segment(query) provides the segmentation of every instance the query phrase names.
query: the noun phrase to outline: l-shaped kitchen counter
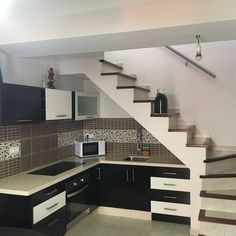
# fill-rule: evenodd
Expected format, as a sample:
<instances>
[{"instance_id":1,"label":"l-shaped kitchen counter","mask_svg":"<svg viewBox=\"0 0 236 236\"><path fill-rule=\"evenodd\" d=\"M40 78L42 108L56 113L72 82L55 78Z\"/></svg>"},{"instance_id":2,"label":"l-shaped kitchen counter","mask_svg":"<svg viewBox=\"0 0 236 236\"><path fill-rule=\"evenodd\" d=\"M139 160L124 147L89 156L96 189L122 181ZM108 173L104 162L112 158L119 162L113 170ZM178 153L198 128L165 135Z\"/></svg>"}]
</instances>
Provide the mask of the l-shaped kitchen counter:
<instances>
[{"instance_id":1,"label":"l-shaped kitchen counter","mask_svg":"<svg viewBox=\"0 0 236 236\"><path fill-rule=\"evenodd\" d=\"M79 162L81 161L78 157L74 156L43 166L37 168L32 170L15 175L1 179L0 182L0 193L4 194L8 194L22 196L29 196L37 192L53 185L69 178L91 168L99 164L109 164L128 165L132 165L156 167L164 167L183 168L187 168L185 165L179 162L167 159L163 157L152 157L147 160L142 162L128 161L124 161L125 156L117 154L118 155L108 155L101 157L98 159L87 160L85 164L79 166L64 172L55 176L38 175L28 174L35 170L43 168L51 165L57 163L64 161L75 162Z\"/></svg>"}]
</instances>

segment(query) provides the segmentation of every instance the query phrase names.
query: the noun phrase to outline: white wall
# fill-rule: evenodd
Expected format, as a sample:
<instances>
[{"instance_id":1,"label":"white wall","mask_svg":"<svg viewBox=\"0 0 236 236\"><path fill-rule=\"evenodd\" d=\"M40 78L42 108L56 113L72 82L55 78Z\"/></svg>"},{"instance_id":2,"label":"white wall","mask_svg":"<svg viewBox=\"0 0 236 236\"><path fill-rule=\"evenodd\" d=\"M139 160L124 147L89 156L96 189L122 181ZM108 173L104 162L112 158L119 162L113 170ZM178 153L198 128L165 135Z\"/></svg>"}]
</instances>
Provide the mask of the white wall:
<instances>
[{"instance_id":1,"label":"white wall","mask_svg":"<svg viewBox=\"0 0 236 236\"><path fill-rule=\"evenodd\" d=\"M234 63L236 56L236 41L226 41L224 42L206 43L202 45L203 60L199 63L216 74L217 78L213 79L203 73L190 65L186 67L183 60L165 48L155 48L119 51L105 53L105 58L114 62L124 63L125 71L132 74L137 74L139 84L147 85L151 85L152 96L156 96L156 88L166 88L168 92L169 104L169 108L180 108L182 119L189 120L195 120L198 131L203 135L211 136L217 145L236 146L236 127L234 123L236 119L236 112L234 105L236 98L236 68ZM185 45L181 46L174 47L181 52L194 60L195 45Z\"/></svg>"},{"instance_id":2,"label":"white wall","mask_svg":"<svg viewBox=\"0 0 236 236\"><path fill-rule=\"evenodd\" d=\"M42 79L46 79L48 81L47 77L48 73L47 72L50 67L54 67L55 77L55 85L57 89L60 89L76 91L98 91L100 94L100 103L101 105L100 114L102 118L122 118L131 117L122 109L112 100L88 80L84 80L85 78L84 74L79 74L84 69L79 67L80 61L85 59L86 57L88 61L96 61L100 67L99 59L103 57L103 53L99 54L83 55L63 56L59 57L54 57L22 58L9 57L4 54L0 53L0 67L2 72L3 82L8 83L29 85L33 86L42 87ZM64 74L73 74L73 76L67 76ZM101 71L95 71L98 75ZM58 76L58 74L63 74L63 76ZM91 70L93 70L93 66L91 66Z\"/></svg>"}]
</instances>

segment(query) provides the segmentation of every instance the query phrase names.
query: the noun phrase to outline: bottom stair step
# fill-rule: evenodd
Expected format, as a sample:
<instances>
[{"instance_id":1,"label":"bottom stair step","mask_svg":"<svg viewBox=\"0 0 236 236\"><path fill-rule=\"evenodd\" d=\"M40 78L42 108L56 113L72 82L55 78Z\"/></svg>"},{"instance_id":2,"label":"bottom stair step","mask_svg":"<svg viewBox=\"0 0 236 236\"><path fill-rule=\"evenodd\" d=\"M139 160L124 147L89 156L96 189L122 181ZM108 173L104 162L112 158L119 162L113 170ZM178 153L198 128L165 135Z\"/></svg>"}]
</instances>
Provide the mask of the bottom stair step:
<instances>
[{"instance_id":1,"label":"bottom stair step","mask_svg":"<svg viewBox=\"0 0 236 236\"><path fill-rule=\"evenodd\" d=\"M199 218L200 224L200 234L212 236L235 236L236 234L236 213L219 212L215 211L204 210L200 210Z\"/></svg>"}]
</instances>

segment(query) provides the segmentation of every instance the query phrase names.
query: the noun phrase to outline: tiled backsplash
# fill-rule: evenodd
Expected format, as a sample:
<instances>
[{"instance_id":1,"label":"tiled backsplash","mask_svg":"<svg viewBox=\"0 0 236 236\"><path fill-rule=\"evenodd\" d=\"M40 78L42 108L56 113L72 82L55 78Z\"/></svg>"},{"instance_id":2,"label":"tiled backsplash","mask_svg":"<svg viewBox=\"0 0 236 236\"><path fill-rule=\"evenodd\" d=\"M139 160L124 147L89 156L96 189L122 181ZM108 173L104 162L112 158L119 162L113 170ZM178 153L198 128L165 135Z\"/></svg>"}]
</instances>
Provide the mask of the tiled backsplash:
<instances>
[{"instance_id":1,"label":"tiled backsplash","mask_svg":"<svg viewBox=\"0 0 236 236\"><path fill-rule=\"evenodd\" d=\"M107 143L106 148L107 153L137 154L136 139L137 129L141 127L133 118L101 118L99 119L80 121L52 121L40 124L36 124L8 126L0 127L0 178L1 178L15 174L53 162L70 156L74 153L74 148L73 144L75 139L83 139L88 134L92 135L94 139L99 139L106 140ZM176 157L161 144L148 132L144 129L143 141L149 145L151 150L152 155L161 155L167 158L174 158ZM15 146L19 147L20 153L16 155L10 155L9 151L11 146Z\"/></svg>"}]
</instances>

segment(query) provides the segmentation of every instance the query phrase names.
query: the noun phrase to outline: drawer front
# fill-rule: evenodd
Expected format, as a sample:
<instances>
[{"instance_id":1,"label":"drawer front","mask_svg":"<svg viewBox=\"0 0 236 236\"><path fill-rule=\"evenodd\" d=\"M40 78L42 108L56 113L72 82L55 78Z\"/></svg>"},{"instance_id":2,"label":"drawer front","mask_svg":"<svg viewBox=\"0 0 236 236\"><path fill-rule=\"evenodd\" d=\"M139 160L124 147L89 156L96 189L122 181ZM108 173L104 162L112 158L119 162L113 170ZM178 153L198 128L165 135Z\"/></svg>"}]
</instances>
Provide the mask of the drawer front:
<instances>
[{"instance_id":1,"label":"drawer front","mask_svg":"<svg viewBox=\"0 0 236 236\"><path fill-rule=\"evenodd\" d=\"M65 207L64 207L59 210L42 220L33 226L33 229L40 232L46 234L44 235L57 236L61 236L65 234L66 230L66 220L65 211Z\"/></svg>"},{"instance_id":2,"label":"drawer front","mask_svg":"<svg viewBox=\"0 0 236 236\"><path fill-rule=\"evenodd\" d=\"M65 191L53 197L42 203L38 205L33 208L33 224L35 224L41 220L52 214L54 212L65 206L66 200L66 196Z\"/></svg>"},{"instance_id":3,"label":"drawer front","mask_svg":"<svg viewBox=\"0 0 236 236\"><path fill-rule=\"evenodd\" d=\"M159 167L157 168L152 168L151 171L151 176L156 177L176 178L179 179L190 179L190 170L187 168L177 168L163 167Z\"/></svg>"},{"instance_id":4,"label":"drawer front","mask_svg":"<svg viewBox=\"0 0 236 236\"><path fill-rule=\"evenodd\" d=\"M63 182L55 185L51 186L36 193L32 195L32 205L35 206L55 196L64 191L65 191L65 186Z\"/></svg>"},{"instance_id":5,"label":"drawer front","mask_svg":"<svg viewBox=\"0 0 236 236\"><path fill-rule=\"evenodd\" d=\"M190 191L190 181L188 180L181 179L165 178L151 177L151 189L169 190L176 191L183 191L187 192Z\"/></svg>"},{"instance_id":6,"label":"drawer front","mask_svg":"<svg viewBox=\"0 0 236 236\"><path fill-rule=\"evenodd\" d=\"M181 203L186 204L190 204L190 193L188 192L173 191L163 190L157 190L151 189L151 200L158 201L166 202Z\"/></svg>"},{"instance_id":7,"label":"drawer front","mask_svg":"<svg viewBox=\"0 0 236 236\"><path fill-rule=\"evenodd\" d=\"M184 204L173 203L165 202L155 201L151 201L151 212L154 213L164 214L168 215L172 215L181 216L190 217L190 205Z\"/></svg>"}]
</instances>

